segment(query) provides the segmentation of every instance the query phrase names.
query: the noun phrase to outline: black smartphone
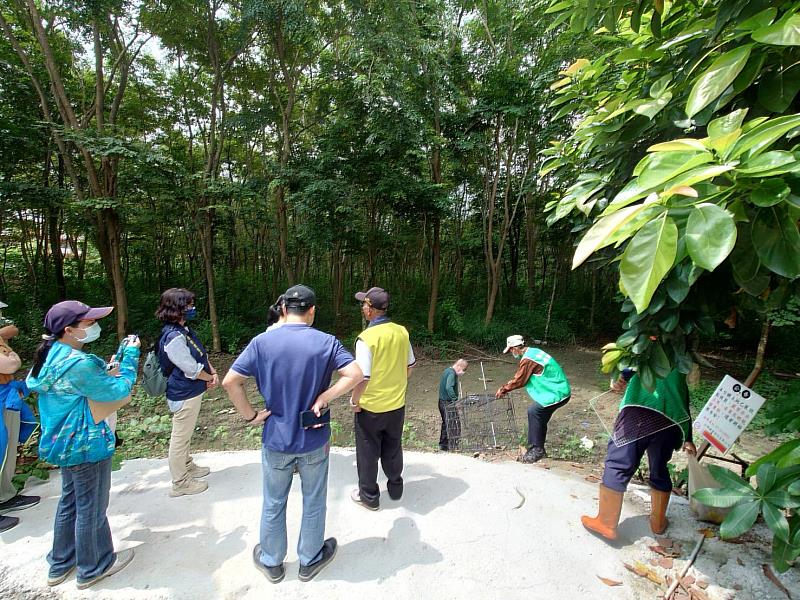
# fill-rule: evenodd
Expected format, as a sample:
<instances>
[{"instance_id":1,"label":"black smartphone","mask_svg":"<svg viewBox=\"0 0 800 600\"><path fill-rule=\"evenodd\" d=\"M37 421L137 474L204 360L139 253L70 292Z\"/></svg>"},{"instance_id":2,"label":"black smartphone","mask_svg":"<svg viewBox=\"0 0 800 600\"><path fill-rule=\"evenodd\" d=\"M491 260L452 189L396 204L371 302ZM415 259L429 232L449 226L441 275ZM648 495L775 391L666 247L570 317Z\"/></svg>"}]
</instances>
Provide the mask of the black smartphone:
<instances>
[{"instance_id":1,"label":"black smartphone","mask_svg":"<svg viewBox=\"0 0 800 600\"><path fill-rule=\"evenodd\" d=\"M320 415L318 418L312 410L304 411L300 413L301 419L301 426L304 428L310 428L316 425L324 425L330 423L330 411L329 407L327 407L320 411Z\"/></svg>"}]
</instances>

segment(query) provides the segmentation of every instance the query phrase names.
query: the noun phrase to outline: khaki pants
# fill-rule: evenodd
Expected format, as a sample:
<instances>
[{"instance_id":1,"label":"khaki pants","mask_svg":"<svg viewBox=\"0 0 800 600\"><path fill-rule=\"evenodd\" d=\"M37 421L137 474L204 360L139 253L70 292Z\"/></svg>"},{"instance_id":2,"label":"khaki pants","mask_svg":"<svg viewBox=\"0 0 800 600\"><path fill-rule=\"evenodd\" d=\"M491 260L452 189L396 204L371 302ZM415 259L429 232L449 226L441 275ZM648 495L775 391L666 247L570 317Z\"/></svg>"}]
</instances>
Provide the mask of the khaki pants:
<instances>
[{"instance_id":1,"label":"khaki pants","mask_svg":"<svg viewBox=\"0 0 800 600\"><path fill-rule=\"evenodd\" d=\"M0 502L4 502L12 498L18 494L12 482L15 473L17 461L17 453L20 425L20 412L11 410L3 409L3 418L8 437L6 454L3 458L2 471L0 471Z\"/></svg>"},{"instance_id":2,"label":"khaki pants","mask_svg":"<svg viewBox=\"0 0 800 600\"><path fill-rule=\"evenodd\" d=\"M192 463L192 459L189 453L191 440L198 418L204 393L195 397L185 400L181 409L173 414L172 429L170 441L168 460L173 485L180 485L188 479L188 469Z\"/></svg>"}]
</instances>

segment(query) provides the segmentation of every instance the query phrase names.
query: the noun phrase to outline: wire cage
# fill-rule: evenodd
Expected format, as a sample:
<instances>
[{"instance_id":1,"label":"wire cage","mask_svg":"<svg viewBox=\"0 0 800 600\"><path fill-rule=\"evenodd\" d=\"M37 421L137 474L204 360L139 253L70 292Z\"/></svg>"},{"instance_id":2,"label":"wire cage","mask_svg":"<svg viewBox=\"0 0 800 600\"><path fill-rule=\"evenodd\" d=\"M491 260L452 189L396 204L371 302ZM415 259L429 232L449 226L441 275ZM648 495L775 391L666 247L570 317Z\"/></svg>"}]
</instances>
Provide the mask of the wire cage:
<instances>
[{"instance_id":1,"label":"wire cage","mask_svg":"<svg viewBox=\"0 0 800 600\"><path fill-rule=\"evenodd\" d=\"M445 406L445 419L450 449L458 451L485 451L518 446L519 438L513 403L515 399L512 392L498 399L491 393L471 394Z\"/></svg>"}]
</instances>

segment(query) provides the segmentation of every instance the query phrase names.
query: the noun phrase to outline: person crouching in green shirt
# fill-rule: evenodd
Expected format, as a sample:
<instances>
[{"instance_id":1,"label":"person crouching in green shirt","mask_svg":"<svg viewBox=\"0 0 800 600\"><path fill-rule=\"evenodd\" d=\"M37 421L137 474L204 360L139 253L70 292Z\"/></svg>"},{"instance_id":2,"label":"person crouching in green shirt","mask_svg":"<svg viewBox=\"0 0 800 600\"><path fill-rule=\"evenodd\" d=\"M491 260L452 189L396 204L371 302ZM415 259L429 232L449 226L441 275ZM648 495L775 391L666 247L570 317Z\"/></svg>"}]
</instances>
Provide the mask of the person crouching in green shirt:
<instances>
[{"instance_id":1,"label":"person crouching in green shirt","mask_svg":"<svg viewBox=\"0 0 800 600\"><path fill-rule=\"evenodd\" d=\"M448 426L446 417L447 407L458 400L458 377L463 375L467 369L469 363L463 359L458 359L452 366L445 369L441 375L438 394L438 406L442 421L439 445L441 451L456 450L461 432L460 420L457 412L451 411L450 435L448 438Z\"/></svg>"},{"instance_id":2,"label":"person crouching in green shirt","mask_svg":"<svg viewBox=\"0 0 800 600\"><path fill-rule=\"evenodd\" d=\"M508 336L504 354L509 352L521 361L514 378L498 389L495 395L498 399L510 391L524 387L532 402L528 409L528 451L519 459L525 463L534 463L546 457L545 444L548 423L554 412L569 401L571 394L571 388L563 370L553 357L539 349L526 346L521 335Z\"/></svg>"}]
</instances>

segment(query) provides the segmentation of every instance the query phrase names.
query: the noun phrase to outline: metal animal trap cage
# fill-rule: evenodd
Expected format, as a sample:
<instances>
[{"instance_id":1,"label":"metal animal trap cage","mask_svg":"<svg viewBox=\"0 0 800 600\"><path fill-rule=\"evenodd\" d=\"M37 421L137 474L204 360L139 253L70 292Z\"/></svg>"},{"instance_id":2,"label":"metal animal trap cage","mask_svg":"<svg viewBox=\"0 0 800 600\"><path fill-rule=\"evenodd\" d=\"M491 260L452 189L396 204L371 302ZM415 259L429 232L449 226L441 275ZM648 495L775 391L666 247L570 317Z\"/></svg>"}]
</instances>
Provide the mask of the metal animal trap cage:
<instances>
[{"instance_id":1,"label":"metal animal trap cage","mask_svg":"<svg viewBox=\"0 0 800 600\"><path fill-rule=\"evenodd\" d=\"M445 406L445 421L451 449L461 451L484 451L518 446L519 436L515 416L513 402L515 398L512 392L497 400L493 393L470 394Z\"/></svg>"}]
</instances>

